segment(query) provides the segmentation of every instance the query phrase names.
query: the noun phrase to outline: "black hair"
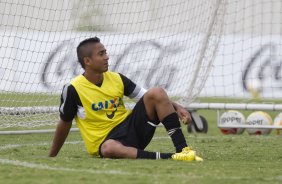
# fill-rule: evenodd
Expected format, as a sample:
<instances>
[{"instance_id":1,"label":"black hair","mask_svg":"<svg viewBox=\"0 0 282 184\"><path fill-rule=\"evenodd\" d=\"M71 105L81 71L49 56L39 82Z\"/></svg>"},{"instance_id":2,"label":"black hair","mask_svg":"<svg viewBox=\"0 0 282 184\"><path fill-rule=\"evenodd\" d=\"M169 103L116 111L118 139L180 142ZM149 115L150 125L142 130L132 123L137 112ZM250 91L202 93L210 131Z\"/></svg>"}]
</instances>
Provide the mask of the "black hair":
<instances>
[{"instance_id":1,"label":"black hair","mask_svg":"<svg viewBox=\"0 0 282 184\"><path fill-rule=\"evenodd\" d=\"M78 62L81 64L82 68L85 68L84 59L86 57L90 57L92 53L92 49L91 51L88 46L91 44L93 44L100 43L100 39L97 37L94 37L86 39L79 43L79 45L77 47L77 52Z\"/></svg>"}]
</instances>

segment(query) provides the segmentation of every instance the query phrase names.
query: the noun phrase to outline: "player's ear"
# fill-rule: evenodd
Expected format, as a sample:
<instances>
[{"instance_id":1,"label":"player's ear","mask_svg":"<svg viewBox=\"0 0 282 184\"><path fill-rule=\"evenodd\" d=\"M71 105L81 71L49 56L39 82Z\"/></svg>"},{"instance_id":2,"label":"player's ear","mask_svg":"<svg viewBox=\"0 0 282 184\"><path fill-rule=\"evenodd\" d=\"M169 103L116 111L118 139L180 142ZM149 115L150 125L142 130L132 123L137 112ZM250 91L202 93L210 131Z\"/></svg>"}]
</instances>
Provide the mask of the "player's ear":
<instances>
[{"instance_id":1,"label":"player's ear","mask_svg":"<svg viewBox=\"0 0 282 184\"><path fill-rule=\"evenodd\" d=\"M90 64L91 60L89 57L84 57L83 62L84 62L84 66L88 66Z\"/></svg>"}]
</instances>

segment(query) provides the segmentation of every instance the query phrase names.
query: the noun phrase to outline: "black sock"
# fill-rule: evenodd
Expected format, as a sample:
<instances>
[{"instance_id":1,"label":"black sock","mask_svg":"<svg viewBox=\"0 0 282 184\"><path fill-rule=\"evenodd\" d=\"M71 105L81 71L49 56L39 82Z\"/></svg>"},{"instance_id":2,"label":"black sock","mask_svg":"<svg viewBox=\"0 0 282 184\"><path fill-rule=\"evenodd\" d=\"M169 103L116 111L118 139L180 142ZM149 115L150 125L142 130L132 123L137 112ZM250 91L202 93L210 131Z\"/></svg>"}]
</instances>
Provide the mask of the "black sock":
<instances>
[{"instance_id":1,"label":"black sock","mask_svg":"<svg viewBox=\"0 0 282 184\"><path fill-rule=\"evenodd\" d=\"M140 159L170 159L173 153L164 153L156 152L152 152L141 150L138 149L137 152L137 158Z\"/></svg>"},{"instance_id":2,"label":"black sock","mask_svg":"<svg viewBox=\"0 0 282 184\"><path fill-rule=\"evenodd\" d=\"M168 133L168 134L171 138L174 145L176 149L176 152L180 152L183 150L181 149L187 146L187 145L186 141L181 129L180 122L176 113L173 113L164 118L164 119L162 123L166 129Z\"/></svg>"}]
</instances>

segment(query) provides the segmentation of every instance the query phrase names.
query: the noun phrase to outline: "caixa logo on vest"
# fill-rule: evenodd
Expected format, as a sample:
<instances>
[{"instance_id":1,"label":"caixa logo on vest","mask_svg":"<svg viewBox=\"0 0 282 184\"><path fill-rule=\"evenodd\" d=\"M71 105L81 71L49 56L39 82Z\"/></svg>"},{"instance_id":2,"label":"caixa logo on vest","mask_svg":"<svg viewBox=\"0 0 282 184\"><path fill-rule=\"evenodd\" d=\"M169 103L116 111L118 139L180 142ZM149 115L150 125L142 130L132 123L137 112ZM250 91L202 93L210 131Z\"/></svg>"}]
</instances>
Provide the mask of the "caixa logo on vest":
<instances>
[{"instance_id":1,"label":"caixa logo on vest","mask_svg":"<svg viewBox=\"0 0 282 184\"><path fill-rule=\"evenodd\" d=\"M282 61L281 56L282 52L282 48L280 48L274 44L270 43L265 45L264 45L255 52L250 59L247 64L242 74L242 86L244 90L252 93L256 92L262 94L266 93L281 92L282 86L281 73Z\"/></svg>"},{"instance_id":2,"label":"caixa logo on vest","mask_svg":"<svg viewBox=\"0 0 282 184\"><path fill-rule=\"evenodd\" d=\"M142 41L133 43L128 46L121 52L110 56L111 64L109 70L122 73L134 81L138 82L138 84L147 88L155 86L161 86L166 89L169 89L176 71L176 67L171 64L169 68L165 66L163 61L165 57L175 55L182 51L179 45L173 43L165 46L155 41ZM48 89L56 88L61 88L63 84L54 81L55 78L57 81L66 82L75 76L83 72L79 63L78 63L75 49L77 44L72 41L64 41L52 50L50 55L46 60L42 71L41 80L43 85Z\"/></svg>"}]
</instances>

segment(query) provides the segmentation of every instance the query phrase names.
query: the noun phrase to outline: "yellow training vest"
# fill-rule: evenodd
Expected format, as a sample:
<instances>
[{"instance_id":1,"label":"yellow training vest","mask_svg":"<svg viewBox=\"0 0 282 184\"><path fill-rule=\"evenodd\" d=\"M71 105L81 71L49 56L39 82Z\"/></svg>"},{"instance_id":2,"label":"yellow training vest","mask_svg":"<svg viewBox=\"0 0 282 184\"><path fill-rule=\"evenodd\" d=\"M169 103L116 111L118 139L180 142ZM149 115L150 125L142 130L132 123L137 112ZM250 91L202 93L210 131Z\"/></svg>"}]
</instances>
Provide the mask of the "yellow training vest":
<instances>
[{"instance_id":1,"label":"yellow training vest","mask_svg":"<svg viewBox=\"0 0 282 184\"><path fill-rule=\"evenodd\" d=\"M104 78L101 87L99 87L90 82L82 75L75 77L71 82L77 92L83 106L84 107L78 107L78 111L75 117L76 122L86 146L86 148L89 154L98 156L98 150L100 145L112 129L123 121L132 111L126 109L123 102L124 90L124 85L120 76L118 73L108 71L108 72L103 73Z\"/></svg>"}]
</instances>

